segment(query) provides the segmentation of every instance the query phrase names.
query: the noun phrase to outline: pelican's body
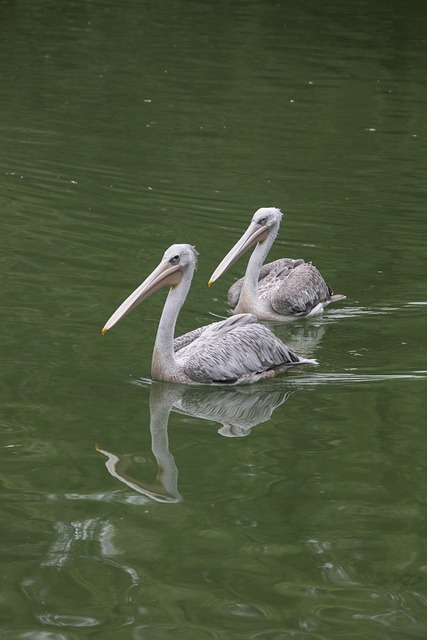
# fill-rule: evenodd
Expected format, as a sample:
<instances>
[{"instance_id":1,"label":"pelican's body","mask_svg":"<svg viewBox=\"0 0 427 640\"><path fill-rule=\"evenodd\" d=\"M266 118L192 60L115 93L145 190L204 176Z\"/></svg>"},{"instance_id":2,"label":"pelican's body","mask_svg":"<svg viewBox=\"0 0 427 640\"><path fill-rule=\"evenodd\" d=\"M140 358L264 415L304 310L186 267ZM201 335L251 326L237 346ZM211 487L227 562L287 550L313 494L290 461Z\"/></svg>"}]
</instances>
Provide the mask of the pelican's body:
<instances>
[{"instance_id":1,"label":"pelican's body","mask_svg":"<svg viewBox=\"0 0 427 640\"><path fill-rule=\"evenodd\" d=\"M122 304L106 323L104 333L148 296L161 287L167 285L171 287L166 300L158 328L152 359L152 377L158 380L188 384L242 384L255 382L282 372L290 366L298 364L318 364L313 360L299 357L283 343L266 327L258 323L252 314L241 314L198 328L174 340L174 333L177 317L188 293L196 264L196 250L190 245L178 244L171 247L166 251L160 264L153 272Z\"/></svg>"},{"instance_id":2,"label":"pelican's body","mask_svg":"<svg viewBox=\"0 0 427 640\"><path fill-rule=\"evenodd\" d=\"M325 306L333 302L345 299L344 295L334 295L317 268L301 259L296 260L285 258L263 265L265 259L279 230L282 214L278 208L260 208L255 214L247 230L219 265L210 279L209 284L213 282L238 260L250 247L256 246L248 262L245 276L233 284L228 293L228 301L234 309L233 313L252 313L258 318L264 320L288 320L304 316L312 316L322 312Z\"/></svg>"}]
</instances>

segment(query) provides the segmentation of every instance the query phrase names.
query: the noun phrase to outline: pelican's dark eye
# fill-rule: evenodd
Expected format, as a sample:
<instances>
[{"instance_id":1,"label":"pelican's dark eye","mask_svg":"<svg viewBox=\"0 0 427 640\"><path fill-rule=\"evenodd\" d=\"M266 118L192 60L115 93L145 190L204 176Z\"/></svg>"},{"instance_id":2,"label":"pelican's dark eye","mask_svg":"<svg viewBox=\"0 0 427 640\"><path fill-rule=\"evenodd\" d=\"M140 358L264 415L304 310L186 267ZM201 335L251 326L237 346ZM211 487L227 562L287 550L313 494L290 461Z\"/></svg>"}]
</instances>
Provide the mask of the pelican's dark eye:
<instances>
[{"instance_id":1,"label":"pelican's dark eye","mask_svg":"<svg viewBox=\"0 0 427 640\"><path fill-rule=\"evenodd\" d=\"M266 224L267 220L267 217L265 216L261 218L260 218L258 222L259 225L263 225Z\"/></svg>"},{"instance_id":2,"label":"pelican's dark eye","mask_svg":"<svg viewBox=\"0 0 427 640\"><path fill-rule=\"evenodd\" d=\"M170 265L174 265L178 264L180 257L179 255L175 255L175 256L171 258L169 262L172 264Z\"/></svg>"}]
</instances>

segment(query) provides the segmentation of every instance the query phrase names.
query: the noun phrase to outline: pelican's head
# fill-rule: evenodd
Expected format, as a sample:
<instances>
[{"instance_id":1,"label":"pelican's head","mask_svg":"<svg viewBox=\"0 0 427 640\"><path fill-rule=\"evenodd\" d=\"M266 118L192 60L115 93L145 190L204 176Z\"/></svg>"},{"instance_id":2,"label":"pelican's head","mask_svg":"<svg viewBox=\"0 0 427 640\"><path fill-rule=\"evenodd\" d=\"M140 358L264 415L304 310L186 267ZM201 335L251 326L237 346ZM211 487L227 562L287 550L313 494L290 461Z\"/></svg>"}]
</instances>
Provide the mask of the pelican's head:
<instances>
[{"instance_id":1,"label":"pelican's head","mask_svg":"<svg viewBox=\"0 0 427 640\"><path fill-rule=\"evenodd\" d=\"M175 244L167 249L159 265L136 290L132 292L113 314L102 329L102 333L104 334L145 299L159 289L165 286L176 287L181 281L183 274L189 270L191 271L191 277L197 264L197 252L193 246L186 244Z\"/></svg>"},{"instance_id":2,"label":"pelican's head","mask_svg":"<svg viewBox=\"0 0 427 640\"><path fill-rule=\"evenodd\" d=\"M268 228L270 232L273 231L277 231L280 225L283 215L280 209L273 207L263 207L256 211L252 218L251 224L255 224L262 227Z\"/></svg>"},{"instance_id":3,"label":"pelican's head","mask_svg":"<svg viewBox=\"0 0 427 640\"><path fill-rule=\"evenodd\" d=\"M174 244L165 251L162 261L178 264L179 268L182 272L188 268L197 268L197 259L198 253L193 245L186 244Z\"/></svg>"},{"instance_id":4,"label":"pelican's head","mask_svg":"<svg viewBox=\"0 0 427 640\"><path fill-rule=\"evenodd\" d=\"M257 210L253 216L250 225L242 236L220 263L212 275L208 283L209 287L214 282L240 258L247 251L256 244L260 244L264 242L269 238L270 242L269 247L277 234L283 214L278 208L272 207L264 207Z\"/></svg>"}]
</instances>

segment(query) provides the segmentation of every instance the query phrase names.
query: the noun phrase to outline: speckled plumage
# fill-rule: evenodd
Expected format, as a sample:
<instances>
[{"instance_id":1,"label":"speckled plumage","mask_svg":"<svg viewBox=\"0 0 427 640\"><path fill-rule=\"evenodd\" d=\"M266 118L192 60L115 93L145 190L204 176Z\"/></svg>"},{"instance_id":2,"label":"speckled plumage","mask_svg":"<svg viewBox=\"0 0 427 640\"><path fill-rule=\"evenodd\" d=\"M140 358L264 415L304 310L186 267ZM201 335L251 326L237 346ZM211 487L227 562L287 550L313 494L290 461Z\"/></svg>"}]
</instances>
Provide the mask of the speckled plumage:
<instances>
[{"instance_id":1,"label":"speckled plumage","mask_svg":"<svg viewBox=\"0 0 427 640\"><path fill-rule=\"evenodd\" d=\"M250 314L239 314L222 321L213 323L181 337L174 341L175 354L177 366L190 381L199 384L240 384L244 382L255 382L263 378L272 376L295 364L314 363L300 358L265 326L258 323L257 318Z\"/></svg>"},{"instance_id":2,"label":"speckled plumage","mask_svg":"<svg viewBox=\"0 0 427 640\"><path fill-rule=\"evenodd\" d=\"M294 316L307 315L320 303L328 304L333 301L333 292L321 275L317 268L301 259L282 258L262 266L259 276L258 285L258 297L277 314ZM231 286L228 292L228 301L231 307L236 308L238 304L244 278L243 276Z\"/></svg>"}]
</instances>

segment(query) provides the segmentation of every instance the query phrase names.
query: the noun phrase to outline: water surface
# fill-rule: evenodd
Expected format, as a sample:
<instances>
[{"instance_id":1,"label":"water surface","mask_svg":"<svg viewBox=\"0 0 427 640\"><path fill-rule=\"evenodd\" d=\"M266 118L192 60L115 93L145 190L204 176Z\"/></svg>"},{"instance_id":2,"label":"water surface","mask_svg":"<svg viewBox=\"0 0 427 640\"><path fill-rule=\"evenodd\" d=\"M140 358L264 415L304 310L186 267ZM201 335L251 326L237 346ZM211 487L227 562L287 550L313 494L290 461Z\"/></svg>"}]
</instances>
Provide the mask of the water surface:
<instances>
[{"instance_id":1,"label":"water surface","mask_svg":"<svg viewBox=\"0 0 427 640\"><path fill-rule=\"evenodd\" d=\"M425 215L426 177L425 5L421 3L316 2L106 2L74 0L65 4L0 2L0 44L3 97L0 103L0 201L2 366L1 371L1 552L0 629L3 638L18 640L101 638L213 640L356 639L400 640L427 636L426 479L427 475ZM348 297L321 317L271 328L300 354L319 359L319 367L291 371L287 376L246 389L187 389L150 381L150 356L165 294L153 296L103 338L99 331L114 309L153 269L170 243L194 243L200 253L198 270L177 326L179 334L227 315L226 290L244 271L244 260L208 290L208 277L260 206L280 206L286 215L270 258L286 256L314 261L335 291Z\"/></svg>"}]
</instances>

